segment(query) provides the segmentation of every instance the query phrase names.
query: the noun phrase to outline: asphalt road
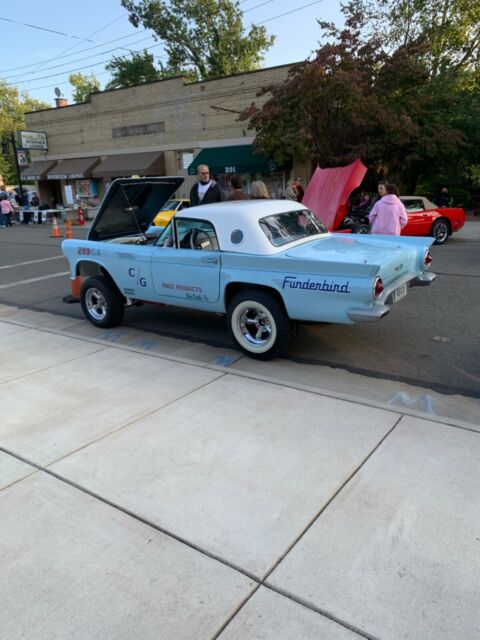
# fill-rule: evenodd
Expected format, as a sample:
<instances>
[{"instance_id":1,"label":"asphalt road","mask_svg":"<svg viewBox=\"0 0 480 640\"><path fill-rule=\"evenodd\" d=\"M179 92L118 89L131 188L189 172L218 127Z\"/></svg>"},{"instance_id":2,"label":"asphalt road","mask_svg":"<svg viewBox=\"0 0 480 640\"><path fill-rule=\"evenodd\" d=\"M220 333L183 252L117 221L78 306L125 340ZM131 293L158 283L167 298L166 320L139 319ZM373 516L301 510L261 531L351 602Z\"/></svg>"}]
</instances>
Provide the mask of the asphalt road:
<instances>
[{"instance_id":1,"label":"asphalt road","mask_svg":"<svg viewBox=\"0 0 480 640\"><path fill-rule=\"evenodd\" d=\"M312 366L328 366L372 377L399 381L428 388L446 394L459 394L480 399L480 220L472 218L461 231L442 246L432 248L433 260L432 270L438 274L437 280L429 287L410 289L407 297L395 306L390 314L376 325L301 325L298 334L287 355L287 360ZM61 256L60 239L51 238L50 225L18 225L11 229L0 229L0 303L77 318L83 318L80 305L63 303L62 297L70 292L67 261ZM124 318L124 324L139 330L190 342L198 342L232 349L223 317L166 307L145 305L141 307L128 309ZM86 228L74 227L74 237L86 237Z\"/></svg>"}]
</instances>

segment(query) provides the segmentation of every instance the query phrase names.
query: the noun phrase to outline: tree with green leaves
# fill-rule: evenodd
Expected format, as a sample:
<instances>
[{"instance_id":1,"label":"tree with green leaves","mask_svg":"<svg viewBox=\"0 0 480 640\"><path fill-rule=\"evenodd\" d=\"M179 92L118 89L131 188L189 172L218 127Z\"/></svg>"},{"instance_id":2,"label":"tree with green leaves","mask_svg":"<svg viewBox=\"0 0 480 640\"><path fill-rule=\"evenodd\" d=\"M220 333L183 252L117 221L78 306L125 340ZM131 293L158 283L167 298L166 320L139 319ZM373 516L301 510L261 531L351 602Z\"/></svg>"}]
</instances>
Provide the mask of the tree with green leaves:
<instances>
[{"instance_id":1,"label":"tree with green leaves","mask_svg":"<svg viewBox=\"0 0 480 640\"><path fill-rule=\"evenodd\" d=\"M157 68L154 63L154 56L146 50L142 52L134 52L130 57L124 56L114 56L110 62L105 67L112 75L111 79L107 84L105 88L110 89L133 86L157 80L165 77L162 66Z\"/></svg>"},{"instance_id":2,"label":"tree with green leaves","mask_svg":"<svg viewBox=\"0 0 480 640\"><path fill-rule=\"evenodd\" d=\"M340 29L331 24L319 23L328 42L319 48L314 58L293 67L285 83L265 88L263 93L271 96L260 109L254 104L240 117L249 121L248 127L256 131L256 147L278 161L290 155L326 166L339 166L360 157L369 168L371 176L384 176L399 182L408 192L413 192L418 184L431 185L439 180L460 183L480 160L480 132L469 113L479 114L480 100L477 63L475 55L467 59L465 55L476 41L475 20L469 27L469 33L455 49L453 35L450 40L449 56L437 57L437 44L420 35L424 26L412 17L408 32L416 37L393 37L394 30L404 26L402 20L392 23L392 33L384 31L379 17L388 4L393 12L395 2L354 0L343 6L345 26ZM426 13L428 4L431 12L441 4L446 10L455 4L473 9L473 2L455 2L417 1L397 3L404 10L421 5Z\"/></svg>"},{"instance_id":3,"label":"tree with green leaves","mask_svg":"<svg viewBox=\"0 0 480 640\"><path fill-rule=\"evenodd\" d=\"M422 42L428 44L425 50L425 61L432 78L445 71L456 72L479 67L480 59L479 53L480 37L480 3L476 0L354 0L345 5L348 12L361 11L364 16L367 30L380 36L384 45L394 49L399 46Z\"/></svg>"},{"instance_id":4,"label":"tree with green leaves","mask_svg":"<svg viewBox=\"0 0 480 640\"><path fill-rule=\"evenodd\" d=\"M0 139L5 145L5 150L7 153L0 155L0 171L6 184L16 182L16 178L15 165L12 146L9 144L12 133L16 134L16 132L25 128L24 114L28 112L51 108L49 104L35 99L31 97L26 93L20 94L17 88L8 84L4 81L0 81Z\"/></svg>"},{"instance_id":5,"label":"tree with green leaves","mask_svg":"<svg viewBox=\"0 0 480 640\"><path fill-rule=\"evenodd\" d=\"M80 103L88 101L89 95L101 90L101 86L99 81L92 72L89 76L78 72L69 76L69 81L75 90L72 93L72 97L75 103Z\"/></svg>"},{"instance_id":6,"label":"tree with green leaves","mask_svg":"<svg viewBox=\"0 0 480 640\"><path fill-rule=\"evenodd\" d=\"M129 11L130 22L137 28L140 24L154 32L156 38L164 43L167 56L167 62L163 70L174 75L183 74L196 79L203 80L245 72L259 68L263 55L274 42L274 36L268 36L265 27L251 24L248 32L244 33L243 16L237 0L149 0L121 0L122 5Z\"/></svg>"}]
</instances>

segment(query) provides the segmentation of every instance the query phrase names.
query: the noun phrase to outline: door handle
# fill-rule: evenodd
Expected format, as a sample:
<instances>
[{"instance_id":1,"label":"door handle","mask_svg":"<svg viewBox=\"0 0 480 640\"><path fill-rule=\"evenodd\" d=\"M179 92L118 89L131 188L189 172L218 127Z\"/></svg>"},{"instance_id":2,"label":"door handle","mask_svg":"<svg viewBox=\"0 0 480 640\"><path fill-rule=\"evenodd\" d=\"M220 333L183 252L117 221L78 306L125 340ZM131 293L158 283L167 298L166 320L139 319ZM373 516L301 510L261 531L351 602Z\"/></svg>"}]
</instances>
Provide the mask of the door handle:
<instances>
[{"instance_id":1,"label":"door handle","mask_svg":"<svg viewBox=\"0 0 480 640\"><path fill-rule=\"evenodd\" d=\"M218 258L216 257L207 257L201 259L202 262L209 263L217 264L218 262Z\"/></svg>"}]
</instances>

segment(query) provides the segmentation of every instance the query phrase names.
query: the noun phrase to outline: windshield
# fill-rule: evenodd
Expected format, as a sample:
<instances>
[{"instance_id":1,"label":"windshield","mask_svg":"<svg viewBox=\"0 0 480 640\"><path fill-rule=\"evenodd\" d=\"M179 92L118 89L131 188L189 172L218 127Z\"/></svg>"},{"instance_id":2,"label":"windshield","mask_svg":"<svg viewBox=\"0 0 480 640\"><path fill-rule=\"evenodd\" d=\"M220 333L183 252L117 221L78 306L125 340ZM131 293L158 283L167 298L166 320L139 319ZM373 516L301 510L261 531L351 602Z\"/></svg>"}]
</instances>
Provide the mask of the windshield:
<instances>
[{"instance_id":1,"label":"windshield","mask_svg":"<svg viewBox=\"0 0 480 640\"><path fill-rule=\"evenodd\" d=\"M272 245L278 247L297 240L316 235L328 233L326 228L314 215L311 211L305 209L298 211L292 211L268 216L259 220L260 226Z\"/></svg>"},{"instance_id":2,"label":"windshield","mask_svg":"<svg viewBox=\"0 0 480 640\"><path fill-rule=\"evenodd\" d=\"M161 207L160 211L165 211L176 210L179 205L180 205L180 201L172 199L173 200L169 200Z\"/></svg>"}]
</instances>

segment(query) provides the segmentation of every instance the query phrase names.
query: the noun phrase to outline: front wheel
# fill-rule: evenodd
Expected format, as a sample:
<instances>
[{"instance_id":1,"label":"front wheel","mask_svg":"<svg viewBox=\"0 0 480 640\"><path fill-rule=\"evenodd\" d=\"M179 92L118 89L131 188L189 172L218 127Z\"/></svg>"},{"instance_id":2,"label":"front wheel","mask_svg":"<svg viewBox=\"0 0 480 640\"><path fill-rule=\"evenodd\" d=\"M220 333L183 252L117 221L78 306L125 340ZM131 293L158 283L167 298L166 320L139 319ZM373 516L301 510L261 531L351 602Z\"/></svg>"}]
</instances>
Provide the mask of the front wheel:
<instances>
[{"instance_id":1,"label":"front wheel","mask_svg":"<svg viewBox=\"0 0 480 640\"><path fill-rule=\"evenodd\" d=\"M112 282L102 276L87 278L82 285L80 297L83 311L87 319L94 325L101 328L106 328L113 327L119 324L123 317L124 311L124 300Z\"/></svg>"},{"instance_id":2,"label":"front wheel","mask_svg":"<svg viewBox=\"0 0 480 640\"><path fill-rule=\"evenodd\" d=\"M227 321L232 338L244 353L256 359L267 360L280 355L286 350L292 337L292 325L281 303L271 294L265 291L244 290L240 292L233 297L228 307L227 316Z\"/></svg>"},{"instance_id":3,"label":"front wheel","mask_svg":"<svg viewBox=\"0 0 480 640\"><path fill-rule=\"evenodd\" d=\"M434 222L432 226L430 235L435 238L434 244L441 244L445 243L448 239L450 230L448 222L444 219L439 219Z\"/></svg>"}]
</instances>

